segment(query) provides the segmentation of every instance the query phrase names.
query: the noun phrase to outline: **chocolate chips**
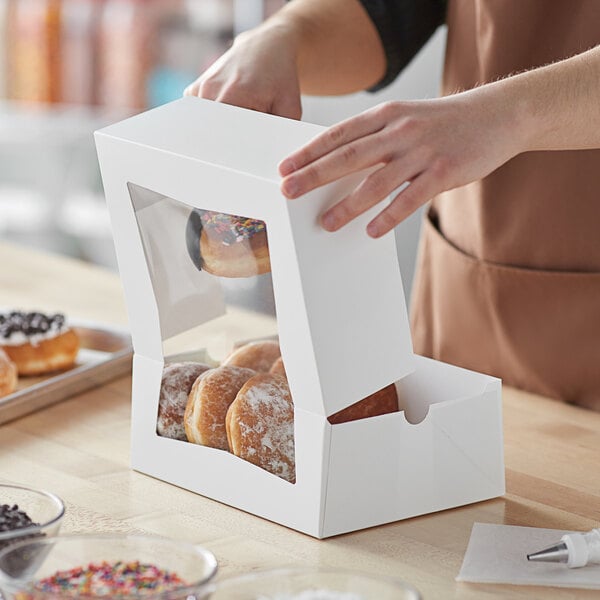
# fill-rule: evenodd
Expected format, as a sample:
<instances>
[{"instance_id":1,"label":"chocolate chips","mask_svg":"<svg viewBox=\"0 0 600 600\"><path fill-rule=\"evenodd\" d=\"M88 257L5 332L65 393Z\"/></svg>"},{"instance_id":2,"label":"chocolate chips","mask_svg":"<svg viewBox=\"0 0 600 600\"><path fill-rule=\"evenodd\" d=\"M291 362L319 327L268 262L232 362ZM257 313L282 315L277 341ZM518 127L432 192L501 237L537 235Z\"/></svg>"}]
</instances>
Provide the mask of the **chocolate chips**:
<instances>
[{"instance_id":1,"label":"chocolate chips","mask_svg":"<svg viewBox=\"0 0 600 600\"><path fill-rule=\"evenodd\" d=\"M19 509L18 505L1 504L0 507L0 532L10 531L27 527L40 525L38 523L34 523L27 513Z\"/></svg>"},{"instance_id":2,"label":"chocolate chips","mask_svg":"<svg viewBox=\"0 0 600 600\"><path fill-rule=\"evenodd\" d=\"M42 548L28 545L26 547L17 549L4 558L0 567L4 572L9 574L13 577L20 577L29 569L39 555ZM18 504L2 504L0 507L0 535L4 532L13 531L39 526L39 524L34 522L25 511L20 510ZM28 535L21 535L17 533L12 537L0 541L0 551L10 546L14 543L33 538L45 537L45 533L36 530Z\"/></svg>"},{"instance_id":3,"label":"chocolate chips","mask_svg":"<svg viewBox=\"0 0 600 600\"><path fill-rule=\"evenodd\" d=\"M0 338L9 339L13 333L20 332L27 336L32 336L38 334L45 334L51 331L58 331L65 325L65 318L63 314L48 315L38 312L29 312L13 311L9 313L0 314Z\"/></svg>"},{"instance_id":4,"label":"chocolate chips","mask_svg":"<svg viewBox=\"0 0 600 600\"><path fill-rule=\"evenodd\" d=\"M14 531L39 526L39 523L34 523L27 513L19 509L18 504L2 504L0 507L0 536L3 532ZM28 567L32 560L37 555L28 547L6 558L0 567L4 572L13 573L18 577ZM15 542L33 538L45 537L45 533L36 530L28 535L21 535L16 532L14 536L7 539L0 540L0 550L5 549Z\"/></svg>"}]
</instances>

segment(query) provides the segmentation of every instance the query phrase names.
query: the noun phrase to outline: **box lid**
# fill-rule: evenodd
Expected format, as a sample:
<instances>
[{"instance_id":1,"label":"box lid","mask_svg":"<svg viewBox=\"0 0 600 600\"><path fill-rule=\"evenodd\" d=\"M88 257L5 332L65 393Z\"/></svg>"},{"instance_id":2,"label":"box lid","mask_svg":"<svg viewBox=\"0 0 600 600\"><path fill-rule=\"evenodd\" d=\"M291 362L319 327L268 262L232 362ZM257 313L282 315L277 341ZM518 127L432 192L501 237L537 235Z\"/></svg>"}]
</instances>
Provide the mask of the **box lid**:
<instances>
[{"instance_id":1,"label":"box lid","mask_svg":"<svg viewBox=\"0 0 600 600\"><path fill-rule=\"evenodd\" d=\"M279 160L322 131L323 127L313 124L269 115L203 99L186 97L101 129L99 133L180 155L277 183L281 180L277 167Z\"/></svg>"},{"instance_id":2,"label":"box lid","mask_svg":"<svg viewBox=\"0 0 600 600\"><path fill-rule=\"evenodd\" d=\"M157 331L172 319L171 333L186 324L186 315L170 315L160 311L160 294L140 274L141 260L149 261L133 219L125 211L134 208L126 187L132 182L190 206L234 214L241 214L266 221L280 342L295 407L328 416L414 371L411 339L393 232L375 241L366 235L366 225L381 208L376 206L336 233L325 232L319 225L319 215L355 188L365 174L352 175L289 202L279 191L278 162L325 129L319 126L195 98L185 98L101 130L96 137L106 195L111 213L118 257L129 309L135 353L157 358L154 330L149 324L157 311L141 308L149 295L155 295L161 322L156 324ZM178 280L176 270L170 282Z\"/></svg>"}]
</instances>

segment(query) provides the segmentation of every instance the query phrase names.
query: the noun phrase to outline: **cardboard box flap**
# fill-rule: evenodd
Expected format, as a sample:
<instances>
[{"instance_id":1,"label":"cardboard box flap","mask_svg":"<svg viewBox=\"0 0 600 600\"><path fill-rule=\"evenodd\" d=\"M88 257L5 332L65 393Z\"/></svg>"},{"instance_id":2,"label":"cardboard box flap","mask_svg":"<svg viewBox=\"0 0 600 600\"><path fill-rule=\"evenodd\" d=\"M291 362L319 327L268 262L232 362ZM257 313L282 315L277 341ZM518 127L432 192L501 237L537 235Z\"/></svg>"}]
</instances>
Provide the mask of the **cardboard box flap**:
<instances>
[{"instance_id":1,"label":"cardboard box flap","mask_svg":"<svg viewBox=\"0 0 600 600\"><path fill-rule=\"evenodd\" d=\"M325 209L345 195L345 191L326 188L287 203L310 332L326 414L331 415L412 372L414 365L409 325L393 232L375 241L366 234L366 225L381 208L375 207L335 233L326 232L319 226L319 217Z\"/></svg>"},{"instance_id":2,"label":"cardboard box flap","mask_svg":"<svg viewBox=\"0 0 600 600\"><path fill-rule=\"evenodd\" d=\"M112 218L118 258L124 283L136 353L160 361L160 340L221 314L219 295L212 282L187 282L190 277L214 277L205 273L190 273L185 254L185 236L181 226L175 236L163 233L170 222L183 222L193 207L263 220L266 224L280 345L294 401L300 409L329 416L415 370L407 313L393 232L375 241L367 236L365 228L382 206L376 206L336 233L327 233L319 226L319 215L354 189L365 175L356 174L320 188L292 202L281 196L277 164L289 153L312 139L322 127L188 97L99 131L97 141L105 189ZM156 301L159 319L149 317ZM177 211L170 215L169 203L177 203ZM162 265L169 265L168 277L161 273ZM149 236L144 224L155 229ZM146 261L146 274L139 273Z\"/></svg>"},{"instance_id":3,"label":"cardboard box flap","mask_svg":"<svg viewBox=\"0 0 600 600\"><path fill-rule=\"evenodd\" d=\"M253 176L276 182L281 180L277 167L280 160L325 129L321 126L237 108L226 104L195 98L187 97L140 114L102 129L100 133L138 144L153 147Z\"/></svg>"}]
</instances>

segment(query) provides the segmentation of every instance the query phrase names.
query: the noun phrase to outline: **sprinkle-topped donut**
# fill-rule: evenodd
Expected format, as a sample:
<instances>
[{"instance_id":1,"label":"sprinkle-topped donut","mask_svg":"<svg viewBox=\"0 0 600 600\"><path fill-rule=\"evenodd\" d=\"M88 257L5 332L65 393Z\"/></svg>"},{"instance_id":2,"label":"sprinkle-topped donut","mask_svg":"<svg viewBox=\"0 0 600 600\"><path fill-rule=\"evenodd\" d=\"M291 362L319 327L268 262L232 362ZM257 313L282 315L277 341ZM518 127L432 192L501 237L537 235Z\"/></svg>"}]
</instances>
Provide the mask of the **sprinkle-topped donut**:
<instances>
[{"instance_id":1,"label":"sprinkle-topped donut","mask_svg":"<svg viewBox=\"0 0 600 600\"><path fill-rule=\"evenodd\" d=\"M189 216L185 233L187 250L195 266L200 270L215 276L232 278L257 276L271 271L266 222L261 220L202 209L193 209Z\"/></svg>"},{"instance_id":2,"label":"sprinkle-topped donut","mask_svg":"<svg viewBox=\"0 0 600 600\"><path fill-rule=\"evenodd\" d=\"M258 233L265 231L266 227L264 221L251 219L250 218L209 211L205 211L201 217L202 225L221 238L223 244L229 246L249 239Z\"/></svg>"}]
</instances>

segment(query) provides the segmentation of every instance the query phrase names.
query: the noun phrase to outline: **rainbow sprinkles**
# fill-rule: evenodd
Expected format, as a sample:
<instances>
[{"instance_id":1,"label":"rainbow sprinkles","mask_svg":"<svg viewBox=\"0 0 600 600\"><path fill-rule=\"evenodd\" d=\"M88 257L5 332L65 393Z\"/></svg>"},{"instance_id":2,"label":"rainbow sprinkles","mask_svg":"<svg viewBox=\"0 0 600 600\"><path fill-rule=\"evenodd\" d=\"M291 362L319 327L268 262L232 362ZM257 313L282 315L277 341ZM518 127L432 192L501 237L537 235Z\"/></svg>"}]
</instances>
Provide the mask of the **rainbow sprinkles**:
<instances>
[{"instance_id":1,"label":"rainbow sprinkles","mask_svg":"<svg viewBox=\"0 0 600 600\"><path fill-rule=\"evenodd\" d=\"M209 211L205 211L201 216L202 225L218 235L222 240L223 244L229 246L246 240L261 232L267 230L264 221L251 219L250 218Z\"/></svg>"},{"instance_id":2,"label":"rainbow sprinkles","mask_svg":"<svg viewBox=\"0 0 600 600\"><path fill-rule=\"evenodd\" d=\"M161 569L154 565L142 563L138 561L130 562L104 562L97 564L91 564L57 572L50 576L33 583L32 595L24 593L17 596L21 600L26 600L35 596L37 591L57 597L64 598L85 596L90 597L138 597L171 591L189 585L175 573Z\"/></svg>"}]
</instances>

